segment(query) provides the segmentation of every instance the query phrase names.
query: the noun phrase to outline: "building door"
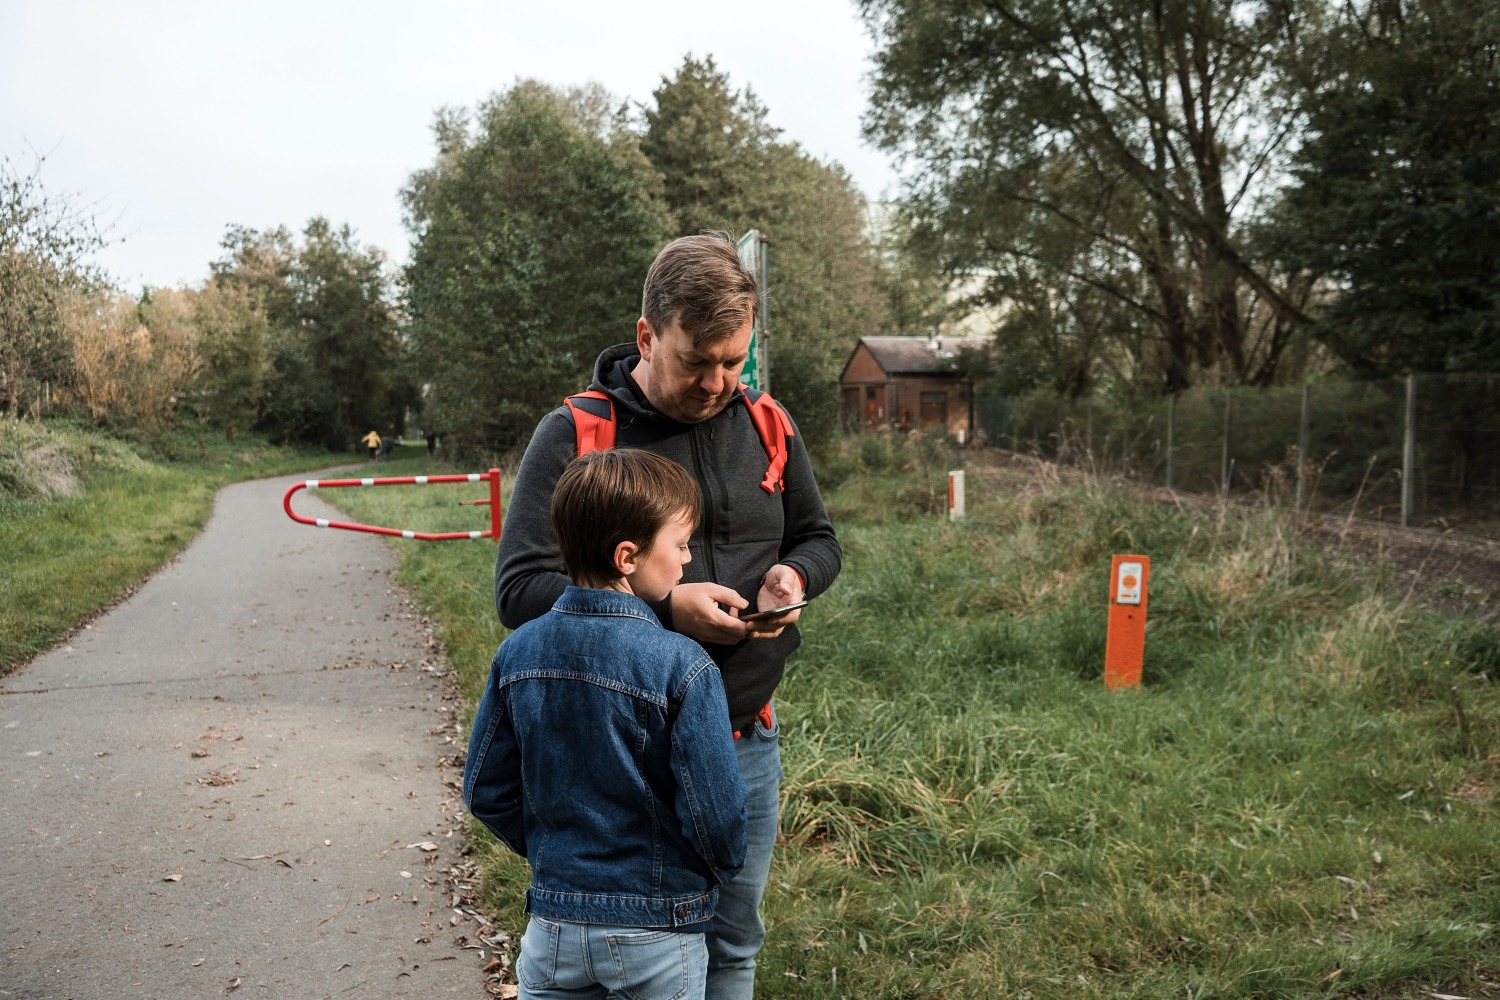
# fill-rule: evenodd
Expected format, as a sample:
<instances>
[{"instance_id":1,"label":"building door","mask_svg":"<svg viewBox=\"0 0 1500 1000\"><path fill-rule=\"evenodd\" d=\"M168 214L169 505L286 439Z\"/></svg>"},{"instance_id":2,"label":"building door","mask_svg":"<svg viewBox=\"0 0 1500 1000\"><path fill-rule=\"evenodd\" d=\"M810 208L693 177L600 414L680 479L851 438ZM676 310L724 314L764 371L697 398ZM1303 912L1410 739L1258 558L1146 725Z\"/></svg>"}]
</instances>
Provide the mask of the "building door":
<instances>
[{"instance_id":1,"label":"building door","mask_svg":"<svg viewBox=\"0 0 1500 1000\"><path fill-rule=\"evenodd\" d=\"M877 394L879 390L875 387L867 387L865 391L865 410L864 421L866 429L876 427L882 422L883 416Z\"/></svg>"},{"instance_id":2,"label":"building door","mask_svg":"<svg viewBox=\"0 0 1500 1000\"><path fill-rule=\"evenodd\" d=\"M947 394L943 392L921 392L920 397L920 425L923 430L934 427L946 430L947 424Z\"/></svg>"}]
</instances>

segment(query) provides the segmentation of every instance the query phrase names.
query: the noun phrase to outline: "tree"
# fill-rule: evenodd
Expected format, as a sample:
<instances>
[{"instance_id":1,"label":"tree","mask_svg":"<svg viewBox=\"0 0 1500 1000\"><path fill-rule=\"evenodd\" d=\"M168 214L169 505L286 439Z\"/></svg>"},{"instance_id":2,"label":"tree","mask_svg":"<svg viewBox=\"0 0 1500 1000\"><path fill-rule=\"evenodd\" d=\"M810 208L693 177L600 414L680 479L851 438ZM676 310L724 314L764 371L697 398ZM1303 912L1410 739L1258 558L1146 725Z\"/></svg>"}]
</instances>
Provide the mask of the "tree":
<instances>
[{"instance_id":1,"label":"tree","mask_svg":"<svg viewBox=\"0 0 1500 1000\"><path fill-rule=\"evenodd\" d=\"M765 110L748 90L737 93L712 60L687 57L673 78L664 78L642 115L641 147L663 176L666 202L672 209L676 234L722 229L736 236L752 228L763 230L770 241L768 295L772 358L771 391L795 413L803 433L814 439L838 426L837 376L860 335L877 332L883 319L874 250L865 234L865 202L842 168L817 162L794 144L779 141Z\"/></svg>"},{"instance_id":2,"label":"tree","mask_svg":"<svg viewBox=\"0 0 1500 1000\"><path fill-rule=\"evenodd\" d=\"M74 375L73 389L96 425L111 423L138 430L153 431L175 424L180 403L192 388L198 371L197 331L192 319L192 293L169 290L148 291L138 300L111 290L73 296L62 305L63 324L71 350Z\"/></svg>"},{"instance_id":3,"label":"tree","mask_svg":"<svg viewBox=\"0 0 1500 1000\"><path fill-rule=\"evenodd\" d=\"M1309 96L1309 132L1295 159L1295 180L1267 235L1290 262L1326 278L1332 290L1318 320L1318 335L1350 366L1374 376L1449 371L1500 372L1500 9L1486 0L1370 0L1346 6L1332 40L1340 72Z\"/></svg>"},{"instance_id":4,"label":"tree","mask_svg":"<svg viewBox=\"0 0 1500 1000\"><path fill-rule=\"evenodd\" d=\"M92 220L65 199L48 196L40 185L41 160L30 173L19 173L8 158L0 161L0 412L19 417L25 411L40 413L49 388L65 390L72 384L71 354L63 323L62 308L72 297L96 290L104 284L98 272L86 262L91 253L105 244Z\"/></svg>"},{"instance_id":5,"label":"tree","mask_svg":"<svg viewBox=\"0 0 1500 1000\"><path fill-rule=\"evenodd\" d=\"M675 232L685 235L723 228L731 221L738 222L764 205L765 170L779 132L768 124L768 112L750 91L736 92L710 56L700 61L689 54L673 78L665 79L653 93L653 103L642 108L641 150L663 177L666 202L671 211Z\"/></svg>"},{"instance_id":6,"label":"tree","mask_svg":"<svg viewBox=\"0 0 1500 1000\"><path fill-rule=\"evenodd\" d=\"M1282 353L1305 315L1302 291L1247 245L1245 215L1267 189L1296 118L1284 81L1320 8L1313 0L1099 0L1085 4L1072 0L860 0L862 14L881 46L866 134L916 165L909 208L928 224L934 261L951 275L990 274L994 298L1013 299L1030 275L1052 289L1089 289L1090 310L1109 302L1110 326L1129 339L1149 331L1153 365L1133 375L1169 392L1186 388L1204 371L1228 381L1261 384L1275 380Z\"/></svg>"},{"instance_id":7,"label":"tree","mask_svg":"<svg viewBox=\"0 0 1500 1000\"><path fill-rule=\"evenodd\" d=\"M270 361L256 427L282 440L318 443L332 449L347 449L370 428L388 432L398 429L411 398L402 378L403 353L382 250L360 245L347 225L335 229L325 218L313 218L297 241L283 228L261 232L233 226L224 239L225 256L212 265L214 286L245 298L266 315Z\"/></svg>"},{"instance_id":8,"label":"tree","mask_svg":"<svg viewBox=\"0 0 1500 1000\"><path fill-rule=\"evenodd\" d=\"M229 440L233 440L250 429L256 421L271 369L271 329L264 310L253 300L250 290L243 285L210 281L196 295L193 302L193 320L198 331L198 350L201 362L197 388L202 394L203 410L210 423L221 428Z\"/></svg>"},{"instance_id":9,"label":"tree","mask_svg":"<svg viewBox=\"0 0 1500 1000\"><path fill-rule=\"evenodd\" d=\"M493 453L525 443L539 416L587 383L596 354L608 345L633 339L645 271L669 231L660 181L607 94L597 87L559 91L534 81L524 81L482 103L472 115L459 109L440 112L434 126L438 150L435 164L414 174L403 194L413 244L404 279L414 369L425 387L424 422L464 451Z\"/></svg>"}]
</instances>

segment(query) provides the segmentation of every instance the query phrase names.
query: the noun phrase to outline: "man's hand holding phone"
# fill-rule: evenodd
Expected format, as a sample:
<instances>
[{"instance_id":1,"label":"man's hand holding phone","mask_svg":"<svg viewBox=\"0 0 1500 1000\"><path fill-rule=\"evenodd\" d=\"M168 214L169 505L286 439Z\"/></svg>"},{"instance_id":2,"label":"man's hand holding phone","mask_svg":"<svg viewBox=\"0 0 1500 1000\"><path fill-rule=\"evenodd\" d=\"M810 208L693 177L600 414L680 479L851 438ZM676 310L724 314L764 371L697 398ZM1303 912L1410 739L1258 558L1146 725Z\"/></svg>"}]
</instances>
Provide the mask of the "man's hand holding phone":
<instances>
[{"instance_id":1,"label":"man's hand holding phone","mask_svg":"<svg viewBox=\"0 0 1500 1000\"><path fill-rule=\"evenodd\" d=\"M781 634L782 630L800 617L800 609L806 605L801 577L789 565L775 564L763 575L756 601L756 612L742 613L739 619L749 625L749 638L772 638Z\"/></svg>"}]
</instances>

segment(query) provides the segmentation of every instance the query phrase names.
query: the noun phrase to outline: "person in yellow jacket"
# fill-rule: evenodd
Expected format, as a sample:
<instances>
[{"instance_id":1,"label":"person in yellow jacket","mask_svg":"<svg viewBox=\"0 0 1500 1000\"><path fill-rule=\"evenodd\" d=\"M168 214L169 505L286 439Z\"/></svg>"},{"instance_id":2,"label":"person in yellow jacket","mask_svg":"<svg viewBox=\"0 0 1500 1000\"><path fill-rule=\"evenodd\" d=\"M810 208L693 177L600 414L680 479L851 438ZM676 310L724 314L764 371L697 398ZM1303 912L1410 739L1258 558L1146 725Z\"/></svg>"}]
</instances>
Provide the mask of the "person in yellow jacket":
<instances>
[{"instance_id":1,"label":"person in yellow jacket","mask_svg":"<svg viewBox=\"0 0 1500 1000\"><path fill-rule=\"evenodd\" d=\"M372 430L360 440L367 446L369 451L369 458L372 462L376 459L381 445L381 437L378 431Z\"/></svg>"}]
</instances>

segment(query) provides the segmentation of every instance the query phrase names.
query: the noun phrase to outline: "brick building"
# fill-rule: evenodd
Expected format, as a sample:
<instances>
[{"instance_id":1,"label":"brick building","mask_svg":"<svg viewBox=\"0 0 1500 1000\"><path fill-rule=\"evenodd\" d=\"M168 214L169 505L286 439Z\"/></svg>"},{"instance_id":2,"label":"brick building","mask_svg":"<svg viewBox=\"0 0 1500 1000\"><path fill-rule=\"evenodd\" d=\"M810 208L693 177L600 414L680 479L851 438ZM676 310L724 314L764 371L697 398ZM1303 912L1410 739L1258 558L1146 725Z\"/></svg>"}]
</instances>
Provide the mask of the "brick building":
<instances>
[{"instance_id":1,"label":"brick building","mask_svg":"<svg viewBox=\"0 0 1500 1000\"><path fill-rule=\"evenodd\" d=\"M842 424L848 429L857 431L889 426L904 430L939 428L951 436L971 440L973 436L971 396L973 387L957 367L958 356L963 349L982 350L989 345L986 337L907 337L873 336L861 337L840 375Z\"/></svg>"}]
</instances>

